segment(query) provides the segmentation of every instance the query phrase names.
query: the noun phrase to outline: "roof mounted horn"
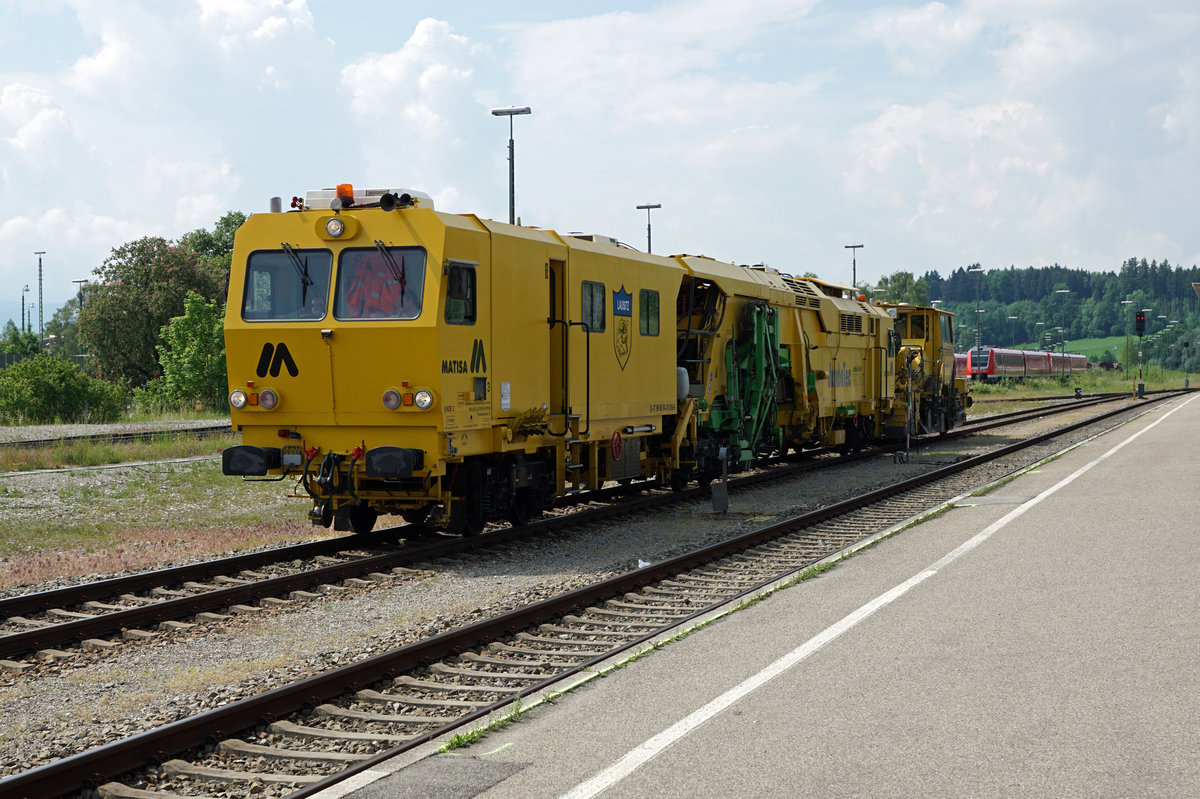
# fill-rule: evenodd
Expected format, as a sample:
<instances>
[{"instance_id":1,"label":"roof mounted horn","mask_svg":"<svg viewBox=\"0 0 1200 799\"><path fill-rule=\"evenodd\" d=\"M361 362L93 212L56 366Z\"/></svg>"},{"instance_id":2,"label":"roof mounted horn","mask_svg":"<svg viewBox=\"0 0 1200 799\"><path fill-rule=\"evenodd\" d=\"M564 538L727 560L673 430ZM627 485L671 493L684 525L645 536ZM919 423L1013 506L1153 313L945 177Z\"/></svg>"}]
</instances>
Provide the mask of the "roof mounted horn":
<instances>
[{"instance_id":1,"label":"roof mounted horn","mask_svg":"<svg viewBox=\"0 0 1200 799\"><path fill-rule=\"evenodd\" d=\"M379 204L381 209L387 213L398 208L410 207L414 205L413 197L409 193L404 193L397 195L388 191L380 197Z\"/></svg>"}]
</instances>

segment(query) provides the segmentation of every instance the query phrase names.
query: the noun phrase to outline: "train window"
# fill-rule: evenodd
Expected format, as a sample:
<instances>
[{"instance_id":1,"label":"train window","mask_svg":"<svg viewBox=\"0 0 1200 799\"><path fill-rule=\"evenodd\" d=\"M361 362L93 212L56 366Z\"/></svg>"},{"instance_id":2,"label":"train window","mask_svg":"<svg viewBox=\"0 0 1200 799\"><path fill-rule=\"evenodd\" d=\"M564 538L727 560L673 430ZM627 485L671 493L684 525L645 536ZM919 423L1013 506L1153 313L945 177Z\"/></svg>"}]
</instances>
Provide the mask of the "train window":
<instances>
[{"instance_id":1,"label":"train window","mask_svg":"<svg viewBox=\"0 0 1200 799\"><path fill-rule=\"evenodd\" d=\"M474 265L465 263L449 262L445 278L446 288L445 321L451 324L474 324L476 320L476 275Z\"/></svg>"},{"instance_id":2,"label":"train window","mask_svg":"<svg viewBox=\"0 0 1200 799\"><path fill-rule=\"evenodd\" d=\"M894 329L896 336L900 339L907 338L907 316L896 316L894 324Z\"/></svg>"},{"instance_id":3,"label":"train window","mask_svg":"<svg viewBox=\"0 0 1200 799\"><path fill-rule=\"evenodd\" d=\"M589 332L597 333L605 331L605 287L603 283L588 281L583 281L581 290L582 322L586 325Z\"/></svg>"},{"instance_id":4,"label":"train window","mask_svg":"<svg viewBox=\"0 0 1200 799\"><path fill-rule=\"evenodd\" d=\"M914 314L910 316L910 334L908 338L924 340L926 337L925 316L921 314Z\"/></svg>"},{"instance_id":5,"label":"train window","mask_svg":"<svg viewBox=\"0 0 1200 799\"><path fill-rule=\"evenodd\" d=\"M290 320L314 320L324 318L328 303L332 254L327 250L297 250L289 248L285 250L254 251L248 259L242 306L242 319L249 321Z\"/></svg>"},{"instance_id":6,"label":"train window","mask_svg":"<svg viewBox=\"0 0 1200 799\"><path fill-rule=\"evenodd\" d=\"M942 345L945 346L953 343L953 327L950 316L944 313L939 315Z\"/></svg>"},{"instance_id":7,"label":"train window","mask_svg":"<svg viewBox=\"0 0 1200 799\"><path fill-rule=\"evenodd\" d=\"M336 318L345 320L368 319L416 319L421 313L426 257L423 249L415 247L381 247L343 250L340 258L337 275L334 314Z\"/></svg>"},{"instance_id":8,"label":"train window","mask_svg":"<svg viewBox=\"0 0 1200 799\"><path fill-rule=\"evenodd\" d=\"M659 332L659 291L642 289L639 293L639 330L642 335L658 336Z\"/></svg>"}]
</instances>

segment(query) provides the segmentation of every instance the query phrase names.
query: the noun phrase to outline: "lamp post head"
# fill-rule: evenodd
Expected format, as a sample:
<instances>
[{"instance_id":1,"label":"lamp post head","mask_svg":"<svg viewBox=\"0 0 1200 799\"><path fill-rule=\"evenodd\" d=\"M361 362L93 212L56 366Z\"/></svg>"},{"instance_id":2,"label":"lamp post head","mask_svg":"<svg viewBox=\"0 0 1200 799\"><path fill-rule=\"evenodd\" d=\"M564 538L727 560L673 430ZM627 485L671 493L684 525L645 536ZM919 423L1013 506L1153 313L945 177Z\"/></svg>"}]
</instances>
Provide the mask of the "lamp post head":
<instances>
[{"instance_id":1,"label":"lamp post head","mask_svg":"<svg viewBox=\"0 0 1200 799\"><path fill-rule=\"evenodd\" d=\"M497 108L491 110L491 114L497 116L510 116L531 114L531 107L509 107L507 108Z\"/></svg>"},{"instance_id":2,"label":"lamp post head","mask_svg":"<svg viewBox=\"0 0 1200 799\"><path fill-rule=\"evenodd\" d=\"M638 205L635 207L639 210L661 209L662 205L657 203L655 204L646 204Z\"/></svg>"}]
</instances>

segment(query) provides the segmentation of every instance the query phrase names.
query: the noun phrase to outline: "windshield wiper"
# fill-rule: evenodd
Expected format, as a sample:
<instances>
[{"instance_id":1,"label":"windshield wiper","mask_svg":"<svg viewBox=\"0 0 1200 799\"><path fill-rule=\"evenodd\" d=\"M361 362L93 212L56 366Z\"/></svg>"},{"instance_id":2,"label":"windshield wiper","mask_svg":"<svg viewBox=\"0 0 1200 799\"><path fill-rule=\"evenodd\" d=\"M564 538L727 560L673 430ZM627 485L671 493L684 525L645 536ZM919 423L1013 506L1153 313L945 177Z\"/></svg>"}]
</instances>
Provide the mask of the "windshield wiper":
<instances>
[{"instance_id":1,"label":"windshield wiper","mask_svg":"<svg viewBox=\"0 0 1200 799\"><path fill-rule=\"evenodd\" d=\"M389 269L393 278L400 284L400 307L403 308L404 302L404 295L406 288L406 278L405 269L403 263L403 256L400 257L399 265L391 253L381 240L375 240L374 244L382 256Z\"/></svg>"},{"instance_id":2,"label":"windshield wiper","mask_svg":"<svg viewBox=\"0 0 1200 799\"><path fill-rule=\"evenodd\" d=\"M281 245L282 250L286 254L296 270L302 284L302 290L301 305L305 304L308 287L314 284L308 272L307 257L302 261L289 244L284 241Z\"/></svg>"}]
</instances>

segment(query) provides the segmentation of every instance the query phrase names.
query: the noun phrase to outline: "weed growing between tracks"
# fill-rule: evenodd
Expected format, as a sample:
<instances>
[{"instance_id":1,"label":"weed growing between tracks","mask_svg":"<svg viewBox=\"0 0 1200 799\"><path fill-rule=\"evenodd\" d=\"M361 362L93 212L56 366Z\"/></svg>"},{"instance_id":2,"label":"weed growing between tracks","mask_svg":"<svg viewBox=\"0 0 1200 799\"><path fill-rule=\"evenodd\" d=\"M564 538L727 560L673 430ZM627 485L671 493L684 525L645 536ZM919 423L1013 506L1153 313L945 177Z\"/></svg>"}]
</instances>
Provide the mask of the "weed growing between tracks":
<instances>
[{"instance_id":1,"label":"weed growing between tracks","mask_svg":"<svg viewBox=\"0 0 1200 799\"><path fill-rule=\"evenodd\" d=\"M489 719L486 725L463 732L454 734L448 742L438 749L438 754L444 754L460 748L464 748L482 739L490 733L504 728L517 721L526 714L527 710L523 705L520 696L502 713Z\"/></svg>"},{"instance_id":2,"label":"weed growing between tracks","mask_svg":"<svg viewBox=\"0 0 1200 799\"><path fill-rule=\"evenodd\" d=\"M570 693L597 678L603 678L621 669L730 615L755 604L779 591L814 578L833 568L841 561L853 555L855 550L843 554L834 561L817 563L805 568L782 583L765 589L707 618L695 622L669 638L650 642L618 661L599 669L586 668L581 670L581 678L563 689L542 694L529 706L524 705L519 696L510 707L490 719L486 724L453 735L450 740L437 750L440 755L458 749L468 747L489 735L510 725L542 704L551 704L561 696Z\"/></svg>"}]
</instances>

